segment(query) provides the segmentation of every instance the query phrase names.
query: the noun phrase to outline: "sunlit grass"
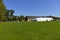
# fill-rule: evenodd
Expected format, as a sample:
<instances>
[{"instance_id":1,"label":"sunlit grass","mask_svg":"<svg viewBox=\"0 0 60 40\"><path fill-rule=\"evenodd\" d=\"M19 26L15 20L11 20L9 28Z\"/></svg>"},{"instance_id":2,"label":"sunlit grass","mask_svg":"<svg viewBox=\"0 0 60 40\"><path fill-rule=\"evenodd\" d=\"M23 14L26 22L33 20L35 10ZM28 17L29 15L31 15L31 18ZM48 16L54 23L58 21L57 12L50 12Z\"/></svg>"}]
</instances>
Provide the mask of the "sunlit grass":
<instances>
[{"instance_id":1,"label":"sunlit grass","mask_svg":"<svg viewBox=\"0 0 60 40\"><path fill-rule=\"evenodd\" d=\"M59 22L55 21L57 22L53 21L55 22L1 22L0 25L0 40L60 40L60 20Z\"/></svg>"}]
</instances>

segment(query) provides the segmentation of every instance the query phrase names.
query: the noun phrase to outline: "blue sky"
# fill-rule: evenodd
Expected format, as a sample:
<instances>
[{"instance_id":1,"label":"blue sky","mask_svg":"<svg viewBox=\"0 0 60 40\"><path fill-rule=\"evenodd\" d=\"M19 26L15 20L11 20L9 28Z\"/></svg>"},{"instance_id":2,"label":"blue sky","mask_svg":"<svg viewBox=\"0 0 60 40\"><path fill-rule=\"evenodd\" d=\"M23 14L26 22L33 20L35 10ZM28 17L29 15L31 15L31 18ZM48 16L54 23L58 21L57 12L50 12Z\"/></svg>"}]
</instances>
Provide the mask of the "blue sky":
<instances>
[{"instance_id":1,"label":"blue sky","mask_svg":"<svg viewBox=\"0 0 60 40\"><path fill-rule=\"evenodd\" d=\"M14 9L15 11L14 15L19 15L17 16L22 15L28 16L26 15L33 16L46 16L51 15L56 16L60 16L60 0L4 0L5 5L7 9Z\"/></svg>"}]
</instances>

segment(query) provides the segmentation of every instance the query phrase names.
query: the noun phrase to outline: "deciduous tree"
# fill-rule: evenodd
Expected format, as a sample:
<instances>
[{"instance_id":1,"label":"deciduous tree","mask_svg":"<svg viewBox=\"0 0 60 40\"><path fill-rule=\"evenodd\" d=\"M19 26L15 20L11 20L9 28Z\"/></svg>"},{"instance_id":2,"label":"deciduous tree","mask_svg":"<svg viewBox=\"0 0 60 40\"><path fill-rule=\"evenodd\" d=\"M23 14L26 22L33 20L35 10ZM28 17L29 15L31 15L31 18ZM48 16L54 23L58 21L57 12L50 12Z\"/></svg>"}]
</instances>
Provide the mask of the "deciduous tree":
<instances>
[{"instance_id":1,"label":"deciduous tree","mask_svg":"<svg viewBox=\"0 0 60 40\"><path fill-rule=\"evenodd\" d=\"M6 8L3 2L3 0L0 0L0 21L5 20L5 18Z\"/></svg>"}]
</instances>

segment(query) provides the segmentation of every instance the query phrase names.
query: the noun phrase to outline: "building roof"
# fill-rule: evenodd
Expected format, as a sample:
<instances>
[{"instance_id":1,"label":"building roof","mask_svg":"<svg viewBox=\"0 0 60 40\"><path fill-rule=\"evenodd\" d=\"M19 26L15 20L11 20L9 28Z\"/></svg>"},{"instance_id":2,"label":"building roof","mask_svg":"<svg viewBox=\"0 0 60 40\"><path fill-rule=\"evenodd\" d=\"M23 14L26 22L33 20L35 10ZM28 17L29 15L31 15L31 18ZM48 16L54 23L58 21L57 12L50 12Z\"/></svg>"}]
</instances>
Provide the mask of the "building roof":
<instances>
[{"instance_id":1,"label":"building roof","mask_svg":"<svg viewBox=\"0 0 60 40\"><path fill-rule=\"evenodd\" d=\"M50 16L25 16L28 18L33 18L31 19L38 18L53 18Z\"/></svg>"}]
</instances>

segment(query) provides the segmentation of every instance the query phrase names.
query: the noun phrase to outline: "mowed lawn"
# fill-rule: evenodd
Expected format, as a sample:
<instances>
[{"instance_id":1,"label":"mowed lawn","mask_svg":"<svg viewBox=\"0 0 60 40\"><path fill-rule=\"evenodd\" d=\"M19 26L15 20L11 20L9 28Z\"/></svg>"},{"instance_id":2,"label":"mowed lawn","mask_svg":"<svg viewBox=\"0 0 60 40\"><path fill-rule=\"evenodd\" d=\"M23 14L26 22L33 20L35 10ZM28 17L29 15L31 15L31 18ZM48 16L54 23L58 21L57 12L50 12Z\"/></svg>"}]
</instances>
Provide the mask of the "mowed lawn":
<instances>
[{"instance_id":1,"label":"mowed lawn","mask_svg":"<svg viewBox=\"0 0 60 40\"><path fill-rule=\"evenodd\" d=\"M0 40L60 40L60 21L55 21L57 22L53 21L55 22L0 22Z\"/></svg>"}]
</instances>

